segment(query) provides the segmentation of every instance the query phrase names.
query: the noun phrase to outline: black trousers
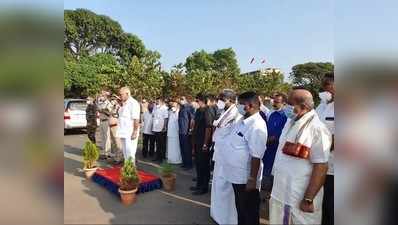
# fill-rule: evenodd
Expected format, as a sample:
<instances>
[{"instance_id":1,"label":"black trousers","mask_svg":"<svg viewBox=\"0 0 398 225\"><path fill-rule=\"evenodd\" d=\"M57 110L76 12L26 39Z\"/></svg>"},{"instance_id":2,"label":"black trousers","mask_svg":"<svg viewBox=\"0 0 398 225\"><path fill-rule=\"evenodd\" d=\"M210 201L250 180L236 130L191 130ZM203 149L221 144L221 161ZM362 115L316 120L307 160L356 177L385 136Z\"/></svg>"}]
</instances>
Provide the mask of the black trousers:
<instances>
[{"instance_id":1,"label":"black trousers","mask_svg":"<svg viewBox=\"0 0 398 225\"><path fill-rule=\"evenodd\" d=\"M148 154L149 152L149 156L153 156L155 151L155 135L145 134L143 134L143 148L142 153L145 158Z\"/></svg>"},{"instance_id":2,"label":"black trousers","mask_svg":"<svg viewBox=\"0 0 398 225\"><path fill-rule=\"evenodd\" d=\"M158 160L162 160L166 158L166 132L155 132L156 148L156 159Z\"/></svg>"},{"instance_id":3,"label":"black trousers","mask_svg":"<svg viewBox=\"0 0 398 225\"><path fill-rule=\"evenodd\" d=\"M184 167L188 168L192 168L192 151L191 136L187 134L179 134L180 147L183 164Z\"/></svg>"},{"instance_id":4,"label":"black trousers","mask_svg":"<svg viewBox=\"0 0 398 225\"><path fill-rule=\"evenodd\" d=\"M210 155L209 151L205 152L203 150L203 144L197 144L199 145L195 145L195 161L197 176L197 181L196 185L199 189L204 191L208 191L208 189L210 178Z\"/></svg>"},{"instance_id":5,"label":"black trousers","mask_svg":"<svg viewBox=\"0 0 398 225\"><path fill-rule=\"evenodd\" d=\"M322 210L322 225L333 225L334 223L334 176L332 175L327 175L326 178L324 186L324 192Z\"/></svg>"},{"instance_id":6,"label":"black trousers","mask_svg":"<svg viewBox=\"0 0 398 225\"><path fill-rule=\"evenodd\" d=\"M259 225L259 221L260 217L259 218L260 202L260 194L258 189L248 192L245 189L247 184L232 184L233 186L235 197L235 201L238 217L238 225Z\"/></svg>"}]
</instances>

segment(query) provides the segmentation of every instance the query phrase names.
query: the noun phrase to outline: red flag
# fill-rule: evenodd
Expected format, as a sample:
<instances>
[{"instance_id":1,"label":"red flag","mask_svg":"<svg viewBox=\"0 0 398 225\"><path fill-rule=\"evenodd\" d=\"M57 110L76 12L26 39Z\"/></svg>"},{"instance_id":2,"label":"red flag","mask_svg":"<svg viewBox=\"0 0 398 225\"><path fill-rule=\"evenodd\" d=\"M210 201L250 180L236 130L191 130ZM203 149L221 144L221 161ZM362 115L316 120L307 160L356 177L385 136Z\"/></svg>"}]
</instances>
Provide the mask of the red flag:
<instances>
[{"instance_id":1,"label":"red flag","mask_svg":"<svg viewBox=\"0 0 398 225\"><path fill-rule=\"evenodd\" d=\"M263 64L267 61L264 59L260 62Z\"/></svg>"},{"instance_id":2,"label":"red flag","mask_svg":"<svg viewBox=\"0 0 398 225\"><path fill-rule=\"evenodd\" d=\"M250 62L251 65L254 61L256 59L253 57Z\"/></svg>"}]
</instances>

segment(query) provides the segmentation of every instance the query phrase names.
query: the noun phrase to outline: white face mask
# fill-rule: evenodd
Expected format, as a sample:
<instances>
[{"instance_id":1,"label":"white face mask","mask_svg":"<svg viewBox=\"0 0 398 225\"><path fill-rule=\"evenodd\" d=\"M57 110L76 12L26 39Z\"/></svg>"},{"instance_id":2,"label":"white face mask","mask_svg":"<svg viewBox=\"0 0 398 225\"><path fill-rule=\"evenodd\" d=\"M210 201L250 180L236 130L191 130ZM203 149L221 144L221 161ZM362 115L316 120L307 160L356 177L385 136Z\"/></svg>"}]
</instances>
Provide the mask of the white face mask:
<instances>
[{"instance_id":1,"label":"white face mask","mask_svg":"<svg viewBox=\"0 0 398 225\"><path fill-rule=\"evenodd\" d=\"M243 116L247 113L246 112L244 109L245 106L241 104L237 105L238 110L241 115Z\"/></svg>"},{"instance_id":2,"label":"white face mask","mask_svg":"<svg viewBox=\"0 0 398 225\"><path fill-rule=\"evenodd\" d=\"M217 106L219 110L223 110L225 107L225 102L221 100L218 100L217 105Z\"/></svg>"},{"instance_id":3,"label":"white face mask","mask_svg":"<svg viewBox=\"0 0 398 225\"><path fill-rule=\"evenodd\" d=\"M185 105L186 103L186 101L185 100L181 100L180 103L181 105Z\"/></svg>"},{"instance_id":4,"label":"white face mask","mask_svg":"<svg viewBox=\"0 0 398 225\"><path fill-rule=\"evenodd\" d=\"M319 99L320 97L321 101L326 103L332 100L332 94L330 92L326 91L322 92L320 92L319 95Z\"/></svg>"},{"instance_id":5,"label":"white face mask","mask_svg":"<svg viewBox=\"0 0 398 225\"><path fill-rule=\"evenodd\" d=\"M176 107L171 107L171 111L175 112L177 109Z\"/></svg>"}]
</instances>

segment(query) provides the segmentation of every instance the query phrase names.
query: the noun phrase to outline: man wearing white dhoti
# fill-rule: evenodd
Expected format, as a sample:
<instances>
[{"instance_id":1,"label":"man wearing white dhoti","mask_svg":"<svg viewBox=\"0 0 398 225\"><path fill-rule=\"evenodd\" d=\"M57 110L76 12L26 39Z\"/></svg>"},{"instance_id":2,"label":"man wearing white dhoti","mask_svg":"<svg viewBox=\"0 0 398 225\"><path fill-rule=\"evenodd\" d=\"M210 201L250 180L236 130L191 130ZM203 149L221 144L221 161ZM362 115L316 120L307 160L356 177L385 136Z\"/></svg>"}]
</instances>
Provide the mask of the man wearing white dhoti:
<instances>
[{"instance_id":1,"label":"man wearing white dhoti","mask_svg":"<svg viewBox=\"0 0 398 225\"><path fill-rule=\"evenodd\" d=\"M234 193L231 183L226 180L223 173L223 159L220 155L221 148L225 148L225 143L223 143L225 136L229 134L232 128L243 116L239 113L235 103L236 101L236 95L233 90L226 89L218 96L217 108L223 112L219 118L213 123L215 130L213 135L214 147L213 161L215 162L214 167L211 191L211 199L210 216L219 224L238 224Z\"/></svg>"},{"instance_id":2,"label":"man wearing white dhoti","mask_svg":"<svg viewBox=\"0 0 398 225\"><path fill-rule=\"evenodd\" d=\"M179 127L178 120L179 110L178 105L176 100L172 100L170 103L169 118L167 126L167 159L168 163L174 164L178 164L182 163L182 159L181 154L179 138Z\"/></svg>"},{"instance_id":3,"label":"man wearing white dhoti","mask_svg":"<svg viewBox=\"0 0 398 225\"><path fill-rule=\"evenodd\" d=\"M302 89L295 89L290 94L288 100L289 105L287 108L286 113L289 118L282 132L273 169L274 181L270 202L270 224L321 224L322 208L323 186L328 168L328 162L332 140L331 135L327 128L319 119L314 109L313 97L309 91Z\"/></svg>"},{"instance_id":4,"label":"man wearing white dhoti","mask_svg":"<svg viewBox=\"0 0 398 225\"><path fill-rule=\"evenodd\" d=\"M137 148L138 140L139 125L140 113L140 104L135 99L131 97L131 93L129 87L124 87L120 89L120 97L122 101L122 105L119 110L118 115L119 113L118 122L118 129L116 135L118 137L121 139L123 153L124 159L129 159L127 158L132 157L134 163L135 161L135 156Z\"/></svg>"}]
</instances>

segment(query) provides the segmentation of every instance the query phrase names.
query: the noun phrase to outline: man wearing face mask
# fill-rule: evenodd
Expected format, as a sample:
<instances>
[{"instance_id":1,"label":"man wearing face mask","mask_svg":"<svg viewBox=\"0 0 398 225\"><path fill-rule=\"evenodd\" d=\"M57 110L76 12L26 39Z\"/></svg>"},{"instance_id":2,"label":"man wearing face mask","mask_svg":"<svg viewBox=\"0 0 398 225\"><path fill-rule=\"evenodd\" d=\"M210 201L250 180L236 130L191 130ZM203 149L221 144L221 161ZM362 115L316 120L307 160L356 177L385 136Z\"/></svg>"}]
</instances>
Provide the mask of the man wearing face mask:
<instances>
[{"instance_id":1,"label":"man wearing face mask","mask_svg":"<svg viewBox=\"0 0 398 225\"><path fill-rule=\"evenodd\" d=\"M311 93L303 88L293 89L288 98L287 115L290 119L286 123L281 135L273 169L274 180L270 203L270 224L321 224L322 210L323 186L327 172L330 149L332 141L330 133L318 116L314 109L314 101Z\"/></svg>"},{"instance_id":2,"label":"man wearing face mask","mask_svg":"<svg viewBox=\"0 0 398 225\"><path fill-rule=\"evenodd\" d=\"M226 180L231 183L233 187L238 218L238 224L259 224L260 191L263 167L262 159L266 149L267 133L266 123L259 113L260 109L260 103L257 95L253 92L246 92L238 96L238 111L243 115L243 119L236 124L230 134L225 137L224 147L221 152L221 156L224 160L223 171Z\"/></svg>"},{"instance_id":3,"label":"man wearing face mask","mask_svg":"<svg viewBox=\"0 0 398 225\"><path fill-rule=\"evenodd\" d=\"M208 100L207 96L200 94L197 96L197 100L199 107L195 114L195 119L194 123L193 136L195 155L196 169L197 175L196 186L191 187L192 193L194 195L202 195L207 193L209 184L210 176L210 154L209 149L211 145L212 141L212 128L214 119L214 115L211 109L207 104Z\"/></svg>"},{"instance_id":4,"label":"man wearing face mask","mask_svg":"<svg viewBox=\"0 0 398 225\"><path fill-rule=\"evenodd\" d=\"M264 167L263 176L263 182L262 189L266 191L267 198L269 198L272 189L273 177L271 173L274 162L275 157L279 142L279 138L282 132L282 130L287 120L287 117L283 109L286 103L287 97L283 94L279 93L274 96L273 105L273 110L268 119L267 126L268 135L266 151L263 158Z\"/></svg>"},{"instance_id":5,"label":"man wearing face mask","mask_svg":"<svg viewBox=\"0 0 398 225\"><path fill-rule=\"evenodd\" d=\"M332 135L333 142L332 146L328 165L329 166L324 187L323 209L322 212L322 224L327 225L334 224L334 170L333 166L334 156L333 152L334 150L334 97L335 93L334 82L334 73L327 73L323 79L322 88L325 91L318 93L321 100L320 104L316 110L320 119L327 127Z\"/></svg>"},{"instance_id":6,"label":"man wearing face mask","mask_svg":"<svg viewBox=\"0 0 398 225\"><path fill-rule=\"evenodd\" d=\"M180 164L182 161L180 146L179 139L179 130L178 121L179 107L176 100L173 99L169 101L170 108L169 112L167 132L167 159L168 163L175 164Z\"/></svg>"},{"instance_id":7,"label":"man wearing face mask","mask_svg":"<svg viewBox=\"0 0 398 225\"><path fill-rule=\"evenodd\" d=\"M144 158L146 158L149 153L149 157L154 157L155 145L155 136L152 131L153 121L153 113L154 105L151 101L148 105L148 110L143 113L143 118L142 116L143 122L143 146L142 153Z\"/></svg>"},{"instance_id":8,"label":"man wearing face mask","mask_svg":"<svg viewBox=\"0 0 398 225\"><path fill-rule=\"evenodd\" d=\"M152 130L155 135L156 149L156 157L152 160L155 161L162 162L166 157L166 143L167 139L166 134L168 118L168 107L166 106L163 98L160 97L156 99L156 106L154 107L153 114L153 123Z\"/></svg>"},{"instance_id":9,"label":"man wearing face mask","mask_svg":"<svg viewBox=\"0 0 398 225\"><path fill-rule=\"evenodd\" d=\"M225 147L225 138L232 130L235 124L239 122L242 117L236 106L236 95L234 91L230 89L225 89L219 94L217 104L216 104L220 112L222 112L219 118L212 123L215 128L213 136L214 146L214 152L213 156L214 166L213 177L211 189L211 197L210 216L219 224L238 224L236 205L235 207L235 199L232 184L225 179L225 175L223 173L224 158L219 154ZM227 151L231 149L224 149Z\"/></svg>"},{"instance_id":10,"label":"man wearing face mask","mask_svg":"<svg viewBox=\"0 0 398 225\"><path fill-rule=\"evenodd\" d=\"M211 113L211 117L215 119L213 120L217 120L219 118L220 114L220 112L217 106L217 99L214 95L210 94L208 95L207 96L208 100L207 101L207 105L209 108L209 112ZM213 157L214 151L214 143L212 139L212 142L209 147L210 157L210 159L214 158ZM212 160L211 159L210 161L210 171L213 171L214 168L214 164ZM214 130L214 126L212 129L211 135L212 137Z\"/></svg>"},{"instance_id":11,"label":"man wearing face mask","mask_svg":"<svg viewBox=\"0 0 398 225\"><path fill-rule=\"evenodd\" d=\"M86 119L87 123L87 134L89 139L92 143L96 144L96 140L95 135L97 127L97 107L95 103L94 102L94 98L90 96L91 97L87 97Z\"/></svg>"},{"instance_id":12,"label":"man wearing face mask","mask_svg":"<svg viewBox=\"0 0 398 225\"><path fill-rule=\"evenodd\" d=\"M188 170L192 169L192 145L191 141L190 134L193 128L194 115L195 111L190 102L192 100L190 97L180 96L180 109L178 115L179 137L180 146L182 159L182 167L184 170Z\"/></svg>"}]
</instances>

